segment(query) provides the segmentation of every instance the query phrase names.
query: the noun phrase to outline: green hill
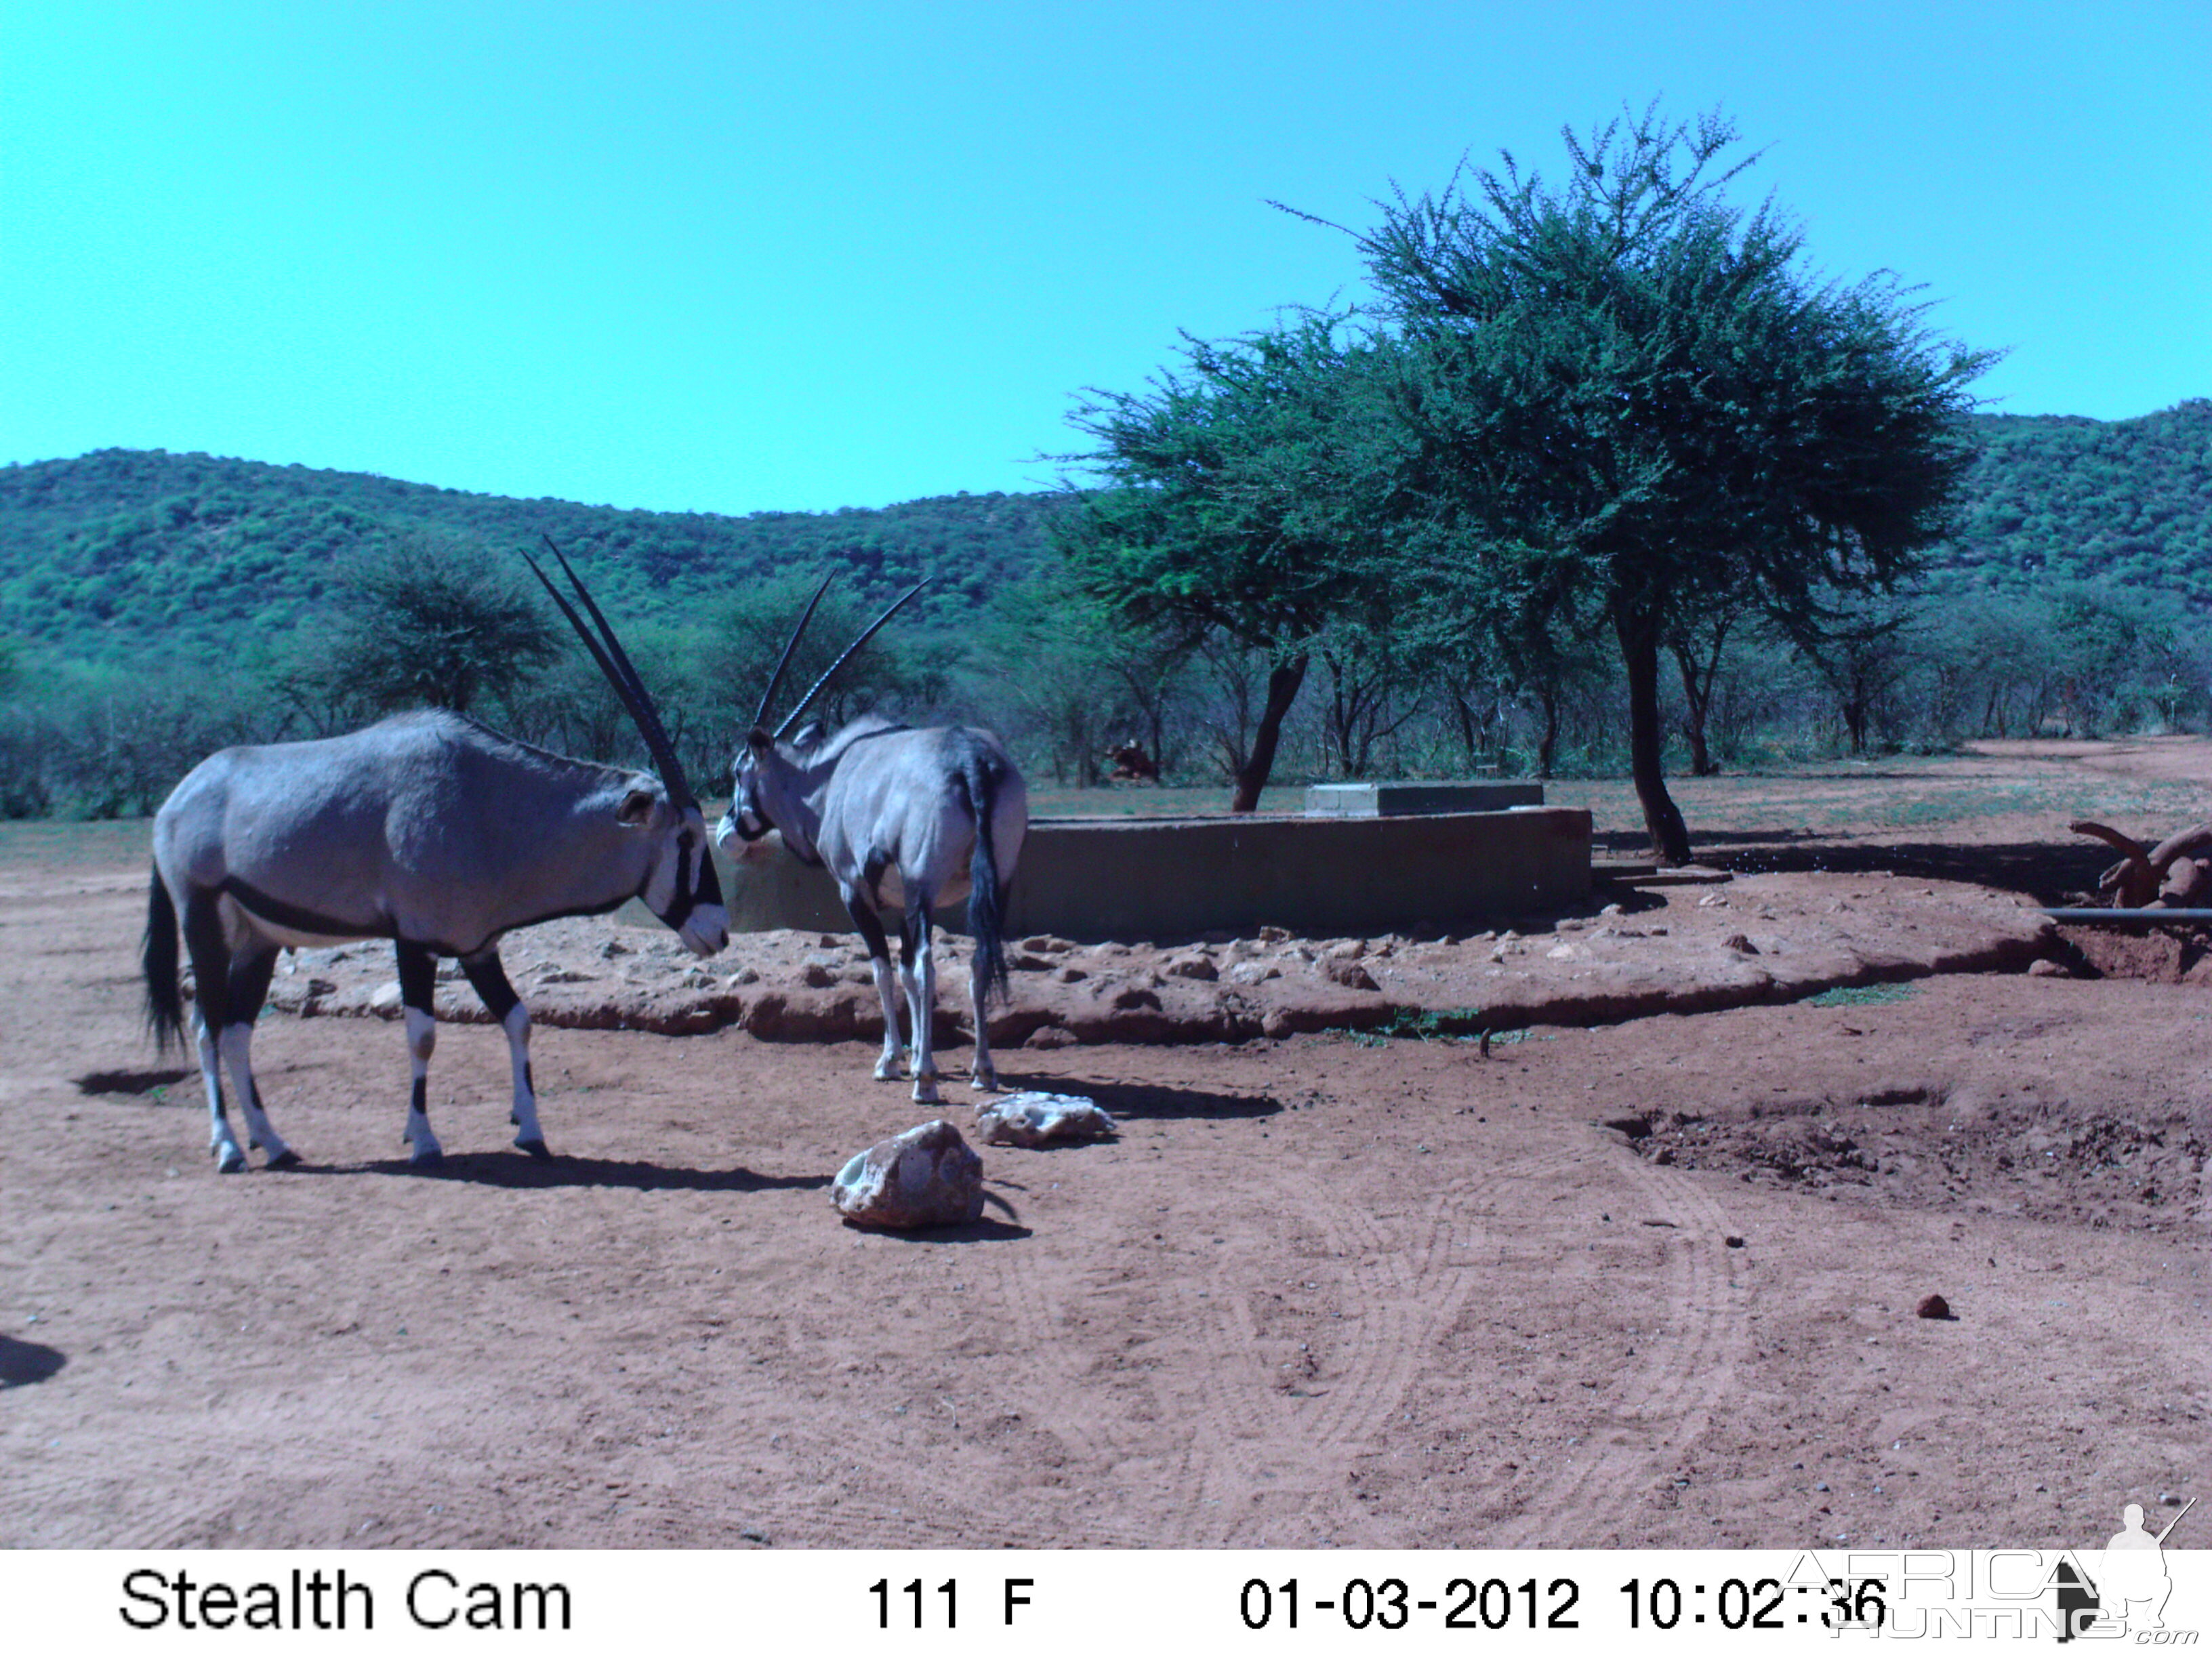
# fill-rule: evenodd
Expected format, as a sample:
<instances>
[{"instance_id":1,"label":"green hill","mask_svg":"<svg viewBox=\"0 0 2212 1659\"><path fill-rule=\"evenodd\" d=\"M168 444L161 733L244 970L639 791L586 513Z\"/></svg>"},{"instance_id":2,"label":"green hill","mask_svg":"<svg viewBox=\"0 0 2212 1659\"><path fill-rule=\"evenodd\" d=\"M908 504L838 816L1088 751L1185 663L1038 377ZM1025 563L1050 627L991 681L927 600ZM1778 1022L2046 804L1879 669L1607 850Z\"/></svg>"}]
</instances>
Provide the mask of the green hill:
<instances>
[{"instance_id":1,"label":"green hill","mask_svg":"<svg viewBox=\"0 0 2212 1659\"><path fill-rule=\"evenodd\" d=\"M2191 399L2172 409L2131 420L2102 422L2081 417L1988 416L1972 417L1981 453L1967 480L1960 534L1936 562L1935 581L1939 589L1978 588L2020 593L2051 582L2105 580L2178 593L2197 609L2212 608L2212 399Z\"/></svg>"},{"instance_id":2,"label":"green hill","mask_svg":"<svg viewBox=\"0 0 2212 1659\"><path fill-rule=\"evenodd\" d=\"M600 599L616 616L665 618L691 598L718 598L746 577L828 563L843 568L868 598L928 576L923 615L947 624L1033 567L1043 548L1051 495L996 494L930 498L876 510L724 515L652 513L469 494L360 474L155 451L104 450L76 459L0 467L0 633L84 659L132 659L166 647L189 659L233 649L240 630L283 630L316 605L337 580L339 559L411 537L471 542L494 551L536 547L548 533L589 571Z\"/></svg>"},{"instance_id":3,"label":"green hill","mask_svg":"<svg viewBox=\"0 0 2212 1659\"><path fill-rule=\"evenodd\" d=\"M184 661L228 655L243 631L264 635L287 629L325 597L343 556L412 536L471 541L495 551L535 546L544 533L584 559L602 600L617 617L668 620L690 599L717 598L749 577L828 563L844 568L865 599L928 576L921 622L948 629L1042 559L1055 498L1048 495L962 495L837 513L661 514L469 494L360 474L155 451L104 450L77 459L0 467L0 634L87 661L133 662L165 649ZM2179 594L2199 609L2212 609L2212 400L2198 399L2134 421L1984 415L1972 417L1982 452L1969 477L1960 537L1934 561L1937 590L2027 592L2046 584L2102 579Z\"/></svg>"}]
</instances>

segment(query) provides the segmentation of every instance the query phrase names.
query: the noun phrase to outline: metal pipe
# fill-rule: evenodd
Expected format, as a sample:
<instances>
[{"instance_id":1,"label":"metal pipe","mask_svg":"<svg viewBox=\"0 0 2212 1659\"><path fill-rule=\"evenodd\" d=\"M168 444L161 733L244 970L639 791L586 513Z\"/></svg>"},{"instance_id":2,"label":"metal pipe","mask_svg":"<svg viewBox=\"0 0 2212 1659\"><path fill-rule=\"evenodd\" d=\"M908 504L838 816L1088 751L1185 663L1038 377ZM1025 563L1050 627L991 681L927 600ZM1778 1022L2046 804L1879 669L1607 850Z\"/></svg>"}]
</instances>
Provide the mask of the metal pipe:
<instances>
[{"instance_id":1,"label":"metal pipe","mask_svg":"<svg viewBox=\"0 0 2212 1659\"><path fill-rule=\"evenodd\" d=\"M2212 908L2045 908L2041 913L2060 924L2120 927L2152 927L2169 924L2202 926L2212 925Z\"/></svg>"}]
</instances>

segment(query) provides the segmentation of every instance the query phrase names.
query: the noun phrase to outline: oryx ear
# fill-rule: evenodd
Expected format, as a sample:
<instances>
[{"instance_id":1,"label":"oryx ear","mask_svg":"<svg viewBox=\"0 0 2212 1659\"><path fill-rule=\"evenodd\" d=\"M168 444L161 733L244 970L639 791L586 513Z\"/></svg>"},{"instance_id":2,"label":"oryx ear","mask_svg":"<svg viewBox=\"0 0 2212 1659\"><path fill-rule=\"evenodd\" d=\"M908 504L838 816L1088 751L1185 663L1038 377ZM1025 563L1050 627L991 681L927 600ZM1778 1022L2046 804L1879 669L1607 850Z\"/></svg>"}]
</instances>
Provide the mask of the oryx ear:
<instances>
[{"instance_id":1,"label":"oryx ear","mask_svg":"<svg viewBox=\"0 0 2212 1659\"><path fill-rule=\"evenodd\" d=\"M650 819L659 798L656 790L641 787L631 789L625 797L617 812L617 821L624 825L634 826L646 823Z\"/></svg>"},{"instance_id":2,"label":"oryx ear","mask_svg":"<svg viewBox=\"0 0 2212 1659\"><path fill-rule=\"evenodd\" d=\"M827 736L825 726L820 721L810 721L797 732L792 740L793 748L801 750L810 750L819 746Z\"/></svg>"},{"instance_id":3,"label":"oryx ear","mask_svg":"<svg viewBox=\"0 0 2212 1659\"><path fill-rule=\"evenodd\" d=\"M755 755L764 756L772 749L774 742L772 735L763 727L757 725L747 733L746 743Z\"/></svg>"}]
</instances>

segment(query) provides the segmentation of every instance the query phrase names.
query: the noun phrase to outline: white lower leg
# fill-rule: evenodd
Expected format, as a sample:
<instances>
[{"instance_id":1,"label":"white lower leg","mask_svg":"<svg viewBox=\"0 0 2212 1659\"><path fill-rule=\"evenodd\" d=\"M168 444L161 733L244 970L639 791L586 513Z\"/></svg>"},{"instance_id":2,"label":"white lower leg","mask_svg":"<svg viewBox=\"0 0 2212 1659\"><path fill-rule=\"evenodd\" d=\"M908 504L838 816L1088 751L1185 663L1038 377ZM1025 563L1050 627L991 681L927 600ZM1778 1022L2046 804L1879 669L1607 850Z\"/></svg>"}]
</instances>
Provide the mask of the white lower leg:
<instances>
[{"instance_id":1,"label":"white lower leg","mask_svg":"<svg viewBox=\"0 0 2212 1659\"><path fill-rule=\"evenodd\" d=\"M290 1158L290 1148L271 1127L259 1100L252 1072L250 1051L253 1026L249 1024L234 1024L223 1030L218 1047L229 1071L233 1087L240 1100L248 1130L249 1146L261 1148L271 1164Z\"/></svg>"},{"instance_id":2,"label":"white lower leg","mask_svg":"<svg viewBox=\"0 0 2212 1659\"><path fill-rule=\"evenodd\" d=\"M435 1048L435 1022L429 1012L410 1007L405 1010L406 1030L412 1068L412 1089L404 1140L412 1146L411 1161L419 1164L434 1162L442 1157L442 1147L430 1127L427 1114L427 1076L428 1062Z\"/></svg>"},{"instance_id":3,"label":"white lower leg","mask_svg":"<svg viewBox=\"0 0 2212 1659\"><path fill-rule=\"evenodd\" d=\"M217 1042L202 1022L199 1031L198 1052L210 1115L210 1149L222 1173L233 1173L246 1168L246 1155L236 1141L224 1107L221 1079L221 1066Z\"/></svg>"},{"instance_id":4,"label":"white lower leg","mask_svg":"<svg viewBox=\"0 0 2212 1659\"><path fill-rule=\"evenodd\" d=\"M915 1102L935 1103L941 1098L936 1088L937 1072L933 1054L934 963L929 927L921 928L916 958L907 982L914 1030L914 1089L912 1097Z\"/></svg>"},{"instance_id":5,"label":"white lower leg","mask_svg":"<svg viewBox=\"0 0 2212 1659\"><path fill-rule=\"evenodd\" d=\"M897 988L892 966L888 956L875 956L870 960L883 1012L884 1025L882 1052L873 1074L878 1080L894 1080L901 1075L906 1051L901 1041Z\"/></svg>"},{"instance_id":6,"label":"white lower leg","mask_svg":"<svg viewBox=\"0 0 2212 1659\"><path fill-rule=\"evenodd\" d=\"M528 1051L530 1018L526 1006L518 1002L502 1023L509 1042L514 1089L513 1121L517 1128L515 1145L526 1148L544 1146L543 1135L538 1121Z\"/></svg>"}]
</instances>

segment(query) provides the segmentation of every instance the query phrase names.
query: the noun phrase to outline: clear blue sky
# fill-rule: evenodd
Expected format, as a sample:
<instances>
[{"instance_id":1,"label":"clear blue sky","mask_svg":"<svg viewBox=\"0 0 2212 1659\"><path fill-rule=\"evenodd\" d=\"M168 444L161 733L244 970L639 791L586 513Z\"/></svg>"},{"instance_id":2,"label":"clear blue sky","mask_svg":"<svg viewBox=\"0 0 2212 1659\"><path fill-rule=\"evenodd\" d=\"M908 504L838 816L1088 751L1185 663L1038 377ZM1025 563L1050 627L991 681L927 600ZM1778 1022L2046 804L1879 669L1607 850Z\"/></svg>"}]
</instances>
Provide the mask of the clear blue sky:
<instances>
[{"instance_id":1,"label":"clear blue sky","mask_svg":"<svg viewBox=\"0 0 2212 1659\"><path fill-rule=\"evenodd\" d=\"M1349 240L1266 207L1273 198L1358 228L1395 179L1414 195L1442 185L1463 152L1554 165L1559 132L1662 96L1671 115L1723 103L1765 156L1748 181L1800 216L1818 265L1842 277L1886 266L1926 287L1946 332L2012 354L1979 386L2002 410L2128 417L2212 393L2212 3L114 3L17 2L0 11L0 463L151 446L360 471L478 491L665 509L815 509L1045 484L1081 387L1133 388L1172 356L1179 329L1216 337L1266 325L1278 307L1359 294Z\"/></svg>"}]
</instances>

